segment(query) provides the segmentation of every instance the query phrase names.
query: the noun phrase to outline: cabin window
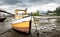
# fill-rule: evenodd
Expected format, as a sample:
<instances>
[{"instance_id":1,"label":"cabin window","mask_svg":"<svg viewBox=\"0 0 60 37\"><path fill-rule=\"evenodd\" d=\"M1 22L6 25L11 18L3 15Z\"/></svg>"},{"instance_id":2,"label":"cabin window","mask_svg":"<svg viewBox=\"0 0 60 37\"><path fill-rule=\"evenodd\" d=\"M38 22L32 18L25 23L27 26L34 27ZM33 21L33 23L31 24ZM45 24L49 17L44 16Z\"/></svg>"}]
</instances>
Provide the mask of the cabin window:
<instances>
[{"instance_id":1,"label":"cabin window","mask_svg":"<svg viewBox=\"0 0 60 37\"><path fill-rule=\"evenodd\" d=\"M23 11L18 11L18 16L25 15L25 12Z\"/></svg>"}]
</instances>

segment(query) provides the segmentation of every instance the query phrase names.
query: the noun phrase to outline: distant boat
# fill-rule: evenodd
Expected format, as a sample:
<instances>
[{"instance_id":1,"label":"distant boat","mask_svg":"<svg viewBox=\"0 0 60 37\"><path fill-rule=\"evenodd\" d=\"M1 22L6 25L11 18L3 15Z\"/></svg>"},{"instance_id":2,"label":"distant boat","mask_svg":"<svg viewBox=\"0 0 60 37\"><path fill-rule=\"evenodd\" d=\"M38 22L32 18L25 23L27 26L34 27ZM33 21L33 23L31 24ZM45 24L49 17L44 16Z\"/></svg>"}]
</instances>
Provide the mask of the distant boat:
<instances>
[{"instance_id":1,"label":"distant boat","mask_svg":"<svg viewBox=\"0 0 60 37\"><path fill-rule=\"evenodd\" d=\"M0 18L0 22L5 22L3 21L7 18Z\"/></svg>"}]
</instances>

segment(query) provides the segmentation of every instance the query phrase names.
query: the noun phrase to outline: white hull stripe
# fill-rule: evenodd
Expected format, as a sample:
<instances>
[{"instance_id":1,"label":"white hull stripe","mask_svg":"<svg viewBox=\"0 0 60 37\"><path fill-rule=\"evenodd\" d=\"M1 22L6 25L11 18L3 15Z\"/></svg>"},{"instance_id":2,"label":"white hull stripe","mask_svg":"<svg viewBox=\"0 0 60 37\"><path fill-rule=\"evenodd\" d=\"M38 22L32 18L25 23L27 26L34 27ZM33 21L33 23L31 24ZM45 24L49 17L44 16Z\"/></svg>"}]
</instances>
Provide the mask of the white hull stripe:
<instances>
[{"instance_id":1,"label":"white hull stripe","mask_svg":"<svg viewBox=\"0 0 60 37\"><path fill-rule=\"evenodd\" d=\"M25 17L27 18L17 19L16 19L10 22L12 24L13 24L26 21L30 21L31 19L31 17Z\"/></svg>"}]
</instances>

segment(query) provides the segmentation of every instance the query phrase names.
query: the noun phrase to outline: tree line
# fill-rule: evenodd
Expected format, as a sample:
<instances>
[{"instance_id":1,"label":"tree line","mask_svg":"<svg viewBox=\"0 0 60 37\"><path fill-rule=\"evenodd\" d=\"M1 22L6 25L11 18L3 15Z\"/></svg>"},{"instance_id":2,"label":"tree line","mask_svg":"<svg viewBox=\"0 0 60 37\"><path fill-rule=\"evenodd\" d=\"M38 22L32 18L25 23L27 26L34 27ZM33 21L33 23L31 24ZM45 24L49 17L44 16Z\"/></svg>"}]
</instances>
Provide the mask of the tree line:
<instances>
[{"instance_id":1,"label":"tree line","mask_svg":"<svg viewBox=\"0 0 60 37\"><path fill-rule=\"evenodd\" d=\"M58 7L53 11L48 10L46 14L48 16L50 12L52 15L53 16L60 16L60 6ZM37 12L31 12L31 14L29 15L34 16L42 16L40 13L40 11L35 11ZM53 14L54 13L56 14Z\"/></svg>"},{"instance_id":2,"label":"tree line","mask_svg":"<svg viewBox=\"0 0 60 37\"><path fill-rule=\"evenodd\" d=\"M58 7L53 11L49 11L48 9L47 13L56 13L52 15L60 16L60 7Z\"/></svg>"}]
</instances>

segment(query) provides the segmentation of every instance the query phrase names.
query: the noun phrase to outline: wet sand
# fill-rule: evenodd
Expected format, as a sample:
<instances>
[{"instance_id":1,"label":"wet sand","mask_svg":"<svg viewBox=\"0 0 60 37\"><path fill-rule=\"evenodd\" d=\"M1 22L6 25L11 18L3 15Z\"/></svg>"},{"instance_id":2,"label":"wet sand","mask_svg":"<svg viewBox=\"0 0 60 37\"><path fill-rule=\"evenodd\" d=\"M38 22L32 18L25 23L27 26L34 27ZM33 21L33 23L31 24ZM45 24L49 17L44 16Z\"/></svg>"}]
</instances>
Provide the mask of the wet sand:
<instances>
[{"instance_id":1,"label":"wet sand","mask_svg":"<svg viewBox=\"0 0 60 37\"><path fill-rule=\"evenodd\" d=\"M16 30L11 30L1 35L0 36L0 37L60 37L60 31L48 32L39 33L39 35L37 36L36 32L33 34L27 34L15 31Z\"/></svg>"},{"instance_id":2,"label":"wet sand","mask_svg":"<svg viewBox=\"0 0 60 37\"><path fill-rule=\"evenodd\" d=\"M24 33L19 32L12 30L9 31L1 35L0 36L1 37L31 37L30 33L29 35Z\"/></svg>"}]
</instances>

